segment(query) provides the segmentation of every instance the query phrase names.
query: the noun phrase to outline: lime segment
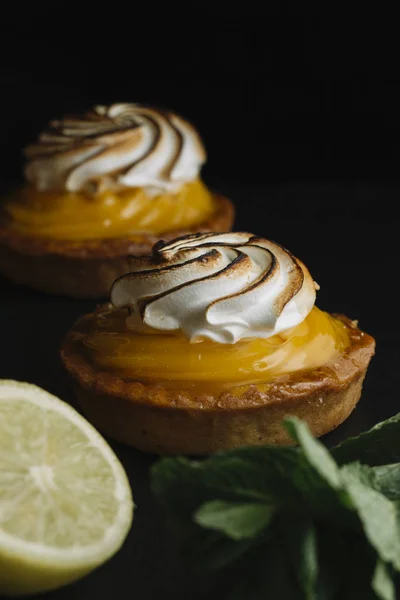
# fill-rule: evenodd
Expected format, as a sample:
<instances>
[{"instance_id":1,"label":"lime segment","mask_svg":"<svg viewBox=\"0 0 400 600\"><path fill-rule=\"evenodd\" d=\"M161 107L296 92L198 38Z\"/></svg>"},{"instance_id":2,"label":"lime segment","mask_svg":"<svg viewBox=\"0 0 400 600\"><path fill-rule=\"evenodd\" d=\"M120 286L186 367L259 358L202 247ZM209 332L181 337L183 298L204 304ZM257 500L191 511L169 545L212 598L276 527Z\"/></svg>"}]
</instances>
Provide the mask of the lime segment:
<instances>
[{"instance_id":1,"label":"lime segment","mask_svg":"<svg viewBox=\"0 0 400 600\"><path fill-rule=\"evenodd\" d=\"M48 590L75 580L104 562L120 548L131 526L133 509L131 493L125 472L114 453L97 431L71 407L36 386L12 381L0 381L0 594L19 595Z\"/></svg>"}]
</instances>

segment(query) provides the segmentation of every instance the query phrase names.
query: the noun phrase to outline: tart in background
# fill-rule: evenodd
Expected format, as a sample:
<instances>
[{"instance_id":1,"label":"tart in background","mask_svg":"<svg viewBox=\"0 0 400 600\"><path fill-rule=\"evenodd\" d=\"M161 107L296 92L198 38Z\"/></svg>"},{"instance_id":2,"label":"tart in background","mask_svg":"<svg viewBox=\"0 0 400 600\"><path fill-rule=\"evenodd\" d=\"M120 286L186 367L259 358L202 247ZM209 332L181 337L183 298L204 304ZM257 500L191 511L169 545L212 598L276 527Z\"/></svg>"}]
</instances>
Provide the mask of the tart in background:
<instances>
[{"instance_id":1,"label":"tart in background","mask_svg":"<svg viewBox=\"0 0 400 600\"><path fill-rule=\"evenodd\" d=\"M210 191L200 178L200 169L206 159L205 149L197 131L183 118L169 111L132 104L114 104L110 106L98 106L83 116L69 117L50 123L48 130L41 134L37 143L26 148L27 163L25 170L26 184L10 193L2 208L0 219L0 272L16 282L50 293L76 297L106 297L114 280L129 270L128 256L148 254L159 239L169 240L188 232L228 230L232 226L234 211L232 202Z\"/></svg>"},{"instance_id":2,"label":"tart in background","mask_svg":"<svg viewBox=\"0 0 400 600\"><path fill-rule=\"evenodd\" d=\"M295 415L307 421L313 434L320 436L332 430L347 418L360 398L363 381L374 350L374 340L347 317L323 312L315 306L316 286L304 264L276 243L244 233L207 233L186 236L169 243L159 243L154 247L152 256L132 259L131 272L115 281L111 294L112 304L100 306L94 313L82 317L67 335L61 351L63 361L75 384L78 400L89 419L109 436L145 451L163 454L203 454L244 445L289 444L290 439L282 425L285 416Z\"/></svg>"}]
</instances>

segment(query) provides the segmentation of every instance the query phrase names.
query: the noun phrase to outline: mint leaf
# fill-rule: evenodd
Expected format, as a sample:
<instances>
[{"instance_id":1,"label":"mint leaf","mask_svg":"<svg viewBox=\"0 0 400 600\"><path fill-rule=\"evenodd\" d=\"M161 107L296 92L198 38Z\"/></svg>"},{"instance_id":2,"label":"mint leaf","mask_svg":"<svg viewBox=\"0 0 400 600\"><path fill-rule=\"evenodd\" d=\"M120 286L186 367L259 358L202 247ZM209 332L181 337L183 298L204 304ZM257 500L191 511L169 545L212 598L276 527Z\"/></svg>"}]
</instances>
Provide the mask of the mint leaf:
<instances>
[{"instance_id":1,"label":"mint leaf","mask_svg":"<svg viewBox=\"0 0 400 600\"><path fill-rule=\"evenodd\" d=\"M316 585L318 574L318 563L317 536L315 528L312 522L308 519L292 519L287 523L286 532L286 541L288 548L288 554L292 563L292 567L296 577L297 582L306 600L317 600L316 591Z\"/></svg>"},{"instance_id":2,"label":"mint leaf","mask_svg":"<svg viewBox=\"0 0 400 600\"><path fill-rule=\"evenodd\" d=\"M336 491L332 489L329 483L308 461L302 452L295 448L256 447L258 448L243 448L214 455L204 461L193 461L183 458L166 458L157 463L152 469L154 493L169 507L170 513L176 514L180 520L184 514L188 519L198 507L208 501L217 499L236 502L251 502L271 504L278 503L283 510L298 510L300 506L312 506L314 511L326 514L339 506Z\"/></svg>"},{"instance_id":3,"label":"mint leaf","mask_svg":"<svg viewBox=\"0 0 400 600\"><path fill-rule=\"evenodd\" d=\"M312 436L307 424L295 417L291 417L284 420L284 425L293 440L299 444L308 461L314 468L329 484L333 489L339 489L341 485L338 467L326 448Z\"/></svg>"},{"instance_id":4,"label":"mint leaf","mask_svg":"<svg viewBox=\"0 0 400 600\"><path fill-rule=\"evenodd\" d=\"M342 529L328 524L317 524L317 531L318 571L318 578L316 586L316 592L318 600L342 600L343 593L348 577L348 566L355 563L351 558L351 542L356 534L349 534Z\"/></svg>"},{"instance_id":5,"label":"mint leaf","mask_svg":"<svg viewBox=\"0 0 400 600\"><path fill-rule=\"evenodd\" d=\"M332 454L338 464L344 464L357 461L372 466L382 465L400 462L400 413L385 421L378 424L368 431L363 433L357 437L350 438L345 441L332 450Z\"/></svg>"},{"instance_id":6,"label":"mint leaf","mask_svg":"<svg viewBox=\"0 0 400 600\"><path fill-rule=\"evenodd\" d=\"M185 563L191 567L193 571L208 572L214 572L222 569L239 560L243 555L247 555L250 550L254 547L254 540L248 539L236 541L226 536L222 533L208 529L203 529L197 526L193 528L187 523L185 528L181 525L175 527L175 536L178 542L181 556Z\"/></svg>"},{"instance_id":7,"label":"mint leaf","mask_svg":"<svg viewBox=\"0 0 400 600\"><path fill-rule=\"evenodd\" d=\"M393 464L374 467L373 471L375 486L388 498L392 500L400 500L400 464Z\"/></svg>"},{"instance_id":8,"label":"mint leaf","mask_svg":"<svg viewBox=\"0 0 400 600\"><path fill-rule=\"evenodd\" d=\"M345 535L344 539L347 545L346 552L347 567L342 575L344 575L342 585L334 600L353 600L357 599L368 600L377 600L377 596L372 588L371 584L377 561L376 554L373 549L366 541L364 537L353 535ZM333 562L331 567L335 568L335 563Z\"/></svg>"},{"instance_id":9,"label":"mint leaf","mask_svg":"<svg viewBox=\"0 0 400 600\"><path fill-rule=\"evenodd\" d=\"M289 557L285 534L287 527L287 520L282 516L273 519L268 529L268 534L264 540L257 536L257 544L252 547L234 563L221 574L221 597L231 600L259 600L263 598L274 600L299 600L303 597L293 573L292 565Z\"/></svg>"},{"instance_id":10,"label":"mint leaf","mask_svg":"<svg viewBox=\"0 0 400 600\"><path fill-rule=\"evenodd\" d=\"M242 504L218 500L205 503L201 506L194 515L194 521L203 527L215 530L224 533L229 537L235 540L240 540L248 538L252 538L259 534L270 522L274 514L274 508L267 504L253 503Z\"/></svg>"},{"instance_id":11,"label":"mint leaf","mask_svg":"<svg viewBox=\"0 0 400 600\"><path fill-rule=\"evenodd\" d=\"M378 560L376 566L373 577L371 586L375 593L377 597L381 600L396 600L396 593L392 578L386 565L382 560Z\"/></svg>"},{"instance_id":12,"label":"mint leaf","mask_svg":"<svg viewBox=\"0 0 400 600\"><path fill-rule=\"evenodd\" d=\"M293 487L291 480L285 474L297 468L298 457L287 449L280 450L272 449L265 454L252 449L243 448L237 451L217 454L202 462L198 461L191 461L185 458L166 458L156 463L152 470L153 480L153 490L165 503L174 502L175 509L178 514L183 510L190 513L198 504L214 498L216 493L219 497L227 500L240 498L244 501L267 502L274 494L282 495L292 491ZM266 473L267 482L259 476L262 472ZM181 481L185 481L185 486L181 486Z\"/></svg>"},{"instance_id":13,"label":"mint leaf","mask_svg":"<svg viewBox=\"0 0 400 600\"><path fill-rule=\"evenodd\" d=\"M168 512L184 558L195 567L217 570L213 576L225 581L222 587L226 598L247 600L265 597L293 600L348 600L361 597L365 600L393 600L392 568L400 571L400 465L382 465L378 456L380 448L393 458L385 439L386 434L392 440L400 425L400 418L394 418L356 439L335 449L333 457L322 444L313 438L306 424L294 418L286 420L285 426L300 448L259 447L239 449L214 455L207 459L194 461L183 458L168 458L160 461L152 468L152 487ZM336 455L342 465L346 456L372 462L373 467L355 462L341 467L335 462Z\"/></svg>"},{"instance_id":14,"label":"mint leaf","mask_svg":"<svg viewBox=\"0 0 400 600\"><path fill-rule=\"evenodd\" d=\"M396 505L378 491L367 485L366 480L366 468L356 464L341 467L341 477L347 492L358 514L367 538L378 554L384 561L392 564L400 572L400 533L398 525Z\"/></svg>"}]
</instances>

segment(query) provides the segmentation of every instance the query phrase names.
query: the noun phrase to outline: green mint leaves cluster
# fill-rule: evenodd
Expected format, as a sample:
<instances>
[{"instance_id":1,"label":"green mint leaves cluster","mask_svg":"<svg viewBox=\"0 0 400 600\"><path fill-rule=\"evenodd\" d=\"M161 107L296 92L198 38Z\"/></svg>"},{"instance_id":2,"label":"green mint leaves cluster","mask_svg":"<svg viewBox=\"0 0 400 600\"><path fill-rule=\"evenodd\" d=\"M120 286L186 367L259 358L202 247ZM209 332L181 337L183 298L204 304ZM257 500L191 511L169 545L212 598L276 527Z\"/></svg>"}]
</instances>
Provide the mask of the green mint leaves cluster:
<instances>
[{"instance_id":1,"label":"green mint leaves cluster","mask_svg":"<svg viewBox=\"0 0 400 600\"><path fill-rule=\"evenodd\" d=\"M195 461L184 458L165 458L153 466L152 479L154 492L165 506L184 558L194 567L214 571L223 582L224 598L249 600L263 598L275 600L343 600L364 599L395 600L394 574L400 570L400 414L356 438L351 438L330 452L312 436L306 424L294 418L285 420L285 426L298 447L247 447L217 454L203 461Z\"/></svg>"}]
</instances>

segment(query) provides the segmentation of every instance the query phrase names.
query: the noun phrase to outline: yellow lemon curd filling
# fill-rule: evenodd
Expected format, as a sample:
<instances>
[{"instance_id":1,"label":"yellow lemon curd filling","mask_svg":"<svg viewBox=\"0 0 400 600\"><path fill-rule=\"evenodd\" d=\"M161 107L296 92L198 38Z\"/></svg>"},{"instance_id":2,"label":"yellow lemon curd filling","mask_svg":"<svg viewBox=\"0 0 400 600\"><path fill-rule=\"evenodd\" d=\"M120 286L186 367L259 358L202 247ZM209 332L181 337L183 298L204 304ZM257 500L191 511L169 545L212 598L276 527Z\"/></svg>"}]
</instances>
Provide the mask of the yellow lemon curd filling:
<instances>
[{"instance_id":1,"label":"yellow lemon curd filling","mask_svg":"<svg viewBox=\"0 0 400 600\"><path fill-rule=\"evenodd\" d=\"M339 320L315 307L305 320L295 327L266 339L245 339L233 344L220 344L207 339L191 344L182 334L153 331L148 334L138 333L128 329L125 324L126 312L112 310L90 317L81 336L88 358L96 368L114 373L122 377L144 383L159 384L170 389L192 388L197 393L216 393L226 390L243 392L243 387L254 383L260 388L276 377L296 371L322 366L349 345L348 328Z\"/></svg>"},{"instance_id":2,"label":"yellow lemon curd filling","mask_svg":"<svg viewBox=\"0 0 400 600\"><path fill-rule=\"evenodd\" d=\"M18 189L5 205L5 212L10 218L10 225L14 230L27 235L50 237L54 239L77 241L82 240L123 237L127 235L144 233L161 234L165 232L197 225L206 220L215 210L215 204L212 195L207 188L199 179L183 186L176 194L166 194L149 197L142 188L131 188L121 191L107 191L94 195L84 193L39 191L34 188L26 187Z\"/></svg>"}]
</instances>

